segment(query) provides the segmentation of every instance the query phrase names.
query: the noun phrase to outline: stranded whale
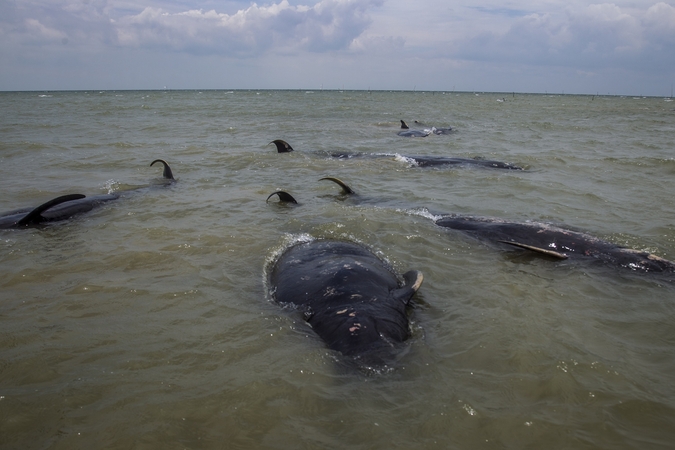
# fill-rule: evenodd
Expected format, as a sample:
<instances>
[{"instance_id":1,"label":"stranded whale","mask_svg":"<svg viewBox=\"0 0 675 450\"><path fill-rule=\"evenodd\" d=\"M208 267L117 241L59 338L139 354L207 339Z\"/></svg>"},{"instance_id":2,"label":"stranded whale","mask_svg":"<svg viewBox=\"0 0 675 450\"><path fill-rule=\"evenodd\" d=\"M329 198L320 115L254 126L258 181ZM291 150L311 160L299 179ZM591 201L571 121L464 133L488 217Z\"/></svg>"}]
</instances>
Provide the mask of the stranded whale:
<instances>
[{"instance_id":1,"label":"stranded whale","mask_svg":"<svg viewBox=\"0 0 675 450\"><path fill-rule=\"evenodd\" d=\"M430 129L419 130L415 129L409 129L408 125L401 119L401 130L397 134L398 136L407 137L425 137L432 133Z\"/></svg>"},{"instance_id":2,"label":"stranded whale","mask_svg":"<svg viewBox=\"0 0 675 450\"><path fill-rule=\"evenodd\" d=\"M637 272L652 273L675 273L675 262L668 260L647 252L628 248L609 242L588 234L541 222L524 222L510 221L498 218L450 214L445 214L433 219L437 226L457 230L480 239L498 244L505 244L539 254L562 260L569 259L596 261L617 267L629 269ZM345 183L337 179L327 178L343 187L344 192L354 193Z\"/></svg>"},{"instance_id":3,"label":"stranded whale","mask_svg":"<svg viewBox=\"0 0 675 450\"><path fill-rule=\"evenodd\" d=\"M17 209L0 214L0 229L19 228L34 226L47 222L52 222L65 220L75 215L87 212L107 202L120 198L121 193L111 193L98 195L87 197L82 194L71 194L57 197L42 204L36 207L30 207ZM163 160L159 159L152 162L151 166L157 162L161 162L164 167L163 175L164 179L170 182L174 181L173 175L170 166Z\"/></svg>"},{"instance_id":4,"label":"stranded whale","mask_svg":"<svg viewBox=\"0 0 675 450\"><path fill-rule=\"evenodd\" d=\"M271 297L279 304L292 306L303 312L304 318L329 348L368 363L379 363L386 362L398 345L407 339L410 335L407 307L412 297L421 285L423 277L420 272L412 270L404 274L402 283L388 265L369 250L358 244L346 241L318 239L297 244L285 250L272 267L269 278Z\"/></svg>"},{"instance_id":5,"label":"stranded whale","mask_svg":"<svg viewBox=\"0 0 675 450\"><path fill-rule=\"evenodd\" d=\"M439 226L460 231L488 241L507 244L558 259L587 259L600 261L608 264L641 272L656 272L675 273L675 263L647 252L626 248L603 240L588 234L567 229L540 222L514 222L496 218L453 215L446 215L434 221Z\"/></svg>"},{"instance_id":6,"label":"stranded whale","mask_svg":"<svg viewBox=\"0 0 675 450\"><path fill-rule=\"evenodd\" d=\"M432 127L431 128L432 133L437 135L448 134L454 133L455 130L451 127L442 128ZM416 120L414 122L415 124L426 128L428 126ZM404 124L407 126L404 121L401 120L402 124L402 129Z\"/></svg>"},{"instance_id":7,"label":"stranded whale","mask_svg":"<svg viewBox=\"0 0 675 450\"><path fill-rule=\"evenodd\" d=\"M385 154L338 152L329 152L328 157L336 159L367 158L401 158L410 162L413 166L425 167L448 166L461 166L466 165L511 170L524 170L524 168L519 166L499 161L476 158L443 157L439 156L414 156L391 154ZM278 153L288 153L294 151L293 147L284 140L278 139L267 144L275 144Z\"/></svg>"},{"instance_id":8,"label":"stranded whale","mask_svg":"<svg viewBox=\"0 0 675 450\"><path fill-rule=\"evenodd\" d=\"M401 130L397 134L403 137L425 137L431 134L441 135L444 134L450 134L455 131L450 127L445 128L427 127L423 124L419 122L415 121L415 124L426 127L422 129L410 129L406 122L400 119L401 125Z\"/></svg>"}]
</instances>

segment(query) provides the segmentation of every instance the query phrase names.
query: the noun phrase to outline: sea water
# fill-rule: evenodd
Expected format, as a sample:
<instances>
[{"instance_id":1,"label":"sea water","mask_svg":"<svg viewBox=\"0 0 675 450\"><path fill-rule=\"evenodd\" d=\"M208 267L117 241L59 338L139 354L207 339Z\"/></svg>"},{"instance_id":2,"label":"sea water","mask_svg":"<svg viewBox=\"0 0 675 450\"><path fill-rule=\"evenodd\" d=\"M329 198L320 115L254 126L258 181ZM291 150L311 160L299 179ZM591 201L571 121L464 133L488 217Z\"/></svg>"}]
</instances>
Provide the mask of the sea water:
<instances>
[{"instance_id":1,"label":"sea water","mask_svg":"<svg viewBox=\"0 0 675 450\"><path fill-rule=\"evenodd\" d=\"M60 194L122 192L122 198L67 221L30 229L0 231L0 449L159 448L395 448L518 449L671 448L675 439L675 284L666 278L580 261L555 261L437 227L431 218L449 213L549 222L592 234L617 244L675 259L675 104L668 98L432 92L299 91L0 92L0 211L40 204ZM271 303L266 275L275 257L295 241L320 238L346 239L366 245L400 272L417 269L425 275L411 312L411 337L395 364L375 370L354 370L319 340L297 312ZM401 155L427 155L493 159L524 166L525 172L470 167L417 168ZM397 136L400 120L456 129L454 134L409 139ZM329 159L332 151L388 154L388 158ZM178 182L163 187L157 157L170 163ZM323 177L339 177L358 193L348 198ZM282 188L300 203L285 205L267 195ZM278 155L271 140L286 139L296 151Z\"/></svg>"}]
</instances>

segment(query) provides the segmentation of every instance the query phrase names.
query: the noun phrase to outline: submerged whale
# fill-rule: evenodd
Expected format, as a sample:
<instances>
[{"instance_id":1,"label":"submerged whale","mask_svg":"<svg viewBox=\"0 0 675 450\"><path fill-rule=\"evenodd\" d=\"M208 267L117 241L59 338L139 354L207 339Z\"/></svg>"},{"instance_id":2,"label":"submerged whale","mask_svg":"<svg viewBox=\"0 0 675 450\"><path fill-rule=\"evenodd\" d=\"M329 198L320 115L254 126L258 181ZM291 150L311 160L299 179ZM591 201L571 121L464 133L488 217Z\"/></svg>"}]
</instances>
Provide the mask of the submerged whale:
<instances>
[{"instance_id":1,"label":"submerged whale","mask_svg":"<svg viewBox=\"0 0 675 450\"><path fill-rule=\"evenodd\" d=\"M402 120L400 120L401 124L401 130L396 134L403 137L425 137L432 133L430 129L419 130L415 129L411 130L407 124Z\"/></svg>"},{"instance_id":2,"label":"submerged whale","mask_svg":"<svg viewBox=\"0 0 675 450\"><path fill-rule=\"evenodd\" d=\"M415 121L416 124L426 128L420 129L410 129L406 122L400 119L401 125L401 130L396 134L403 137L425 137L431 134L441 135L444 134L450 134L455 131L450 127L445 128L427 127L419 122Z\"/></svg>"},{"instance_id":3,"label":"submerged whale","mask_svg":"<svg viewBox=\"0 0 675 450\"><path fill-rule=\"evenodd\" d=\"M413 166L424 167L451 166L465 166L463 165L512 170L525 170L524 168L516 165L500 161L477 158L444 157L438 156L414 156L391 154L385 154L338 152L329 152L328 157L336 159L369 158L401 158L410 162ZM284 140L278 139L267 144L275 144L278 153L288 153L294 151L293 147Z\"/></svg>"},{"instance_id":4,"label":"submerged whale","mask_svg":"<svg viewBox=\"0 0 675 450\"><path fill-rule=\"evenodd\" d=\"M433 219L438 226L459 231L469 235L498 245L503 244L560 260L568 259L594 261L621 268L644 273L675 273L675 262L660 257L651 253L624 247L601 239L589 234L541 222L526 222L510 221L498 218L451 214L444 214ZM344 194L354 194L353 190L343 182L335 178L324 178L335 182L341 186Z\"/></svg>"},{"instance_id":5,"label":"submerged whale","mask_svg":"<svg viewBox=\"0 0 675 450\"><path fill-rule=\"evenodd\" d=\"M0 215L0 229L17 228L35 226L47 222L61 221L69 218L77 214L87 212L100 205L108 201L119 199L119 194L113 194L106 194L87 197L81 194L71 194L57 197L34 208L24 208L7 212Z\"/></svg>"},{"instance_id":6,"label":"submerged whale","mask_svg":"<svg viewBox=\"0 0 675 450\"><path fill-rule=\"evenodd\" d=\"M453 133L456 131L451 127L444 127L446 128L440 127L438 128L433 126L429 129L431 129L432 134L440 135ZM416 120L414 122L416 125L428 128L428 126ZM404 124L407 128L407 125L404 121L401 120L402 124L402 129Z\"/></svg>"},{"instance_id":7,"label":"submerged whale","mask_svg":"<svg viewBox=\"0 0 675 450\"><path fill-rule=\"evenodd\" d=\"M509 170L526 170L522 167L501 161L478 158L441 157L433 156L404 156L404 158L410 160L412 164L421 167L426 167L468 165Z\"/></svg>"},{"instance_id":8,"label":"submerged whale","mask_svg":"<svg viewBox=\"0 0 675 450\"><path fill-rule=\"evenodd\" d=\"M0 214L0 229L21 228L35 226L47 222L52 222L65 220L75 215L87 212L109 201L120 199L120 193L112 193L98 195L87 197L82 194L70 194L54 198L36 207L29 207L12 210ZM173 175L170 166L163 160L159 159L152 162L151 166L157 162L161 162L164 167L163 175L164 179L170 182L174 181Z\"/></svg>"},{"instance_id":9,"label":"submerged whale","mask_svg":"<svg viewBox=\"0 0 675 450\"><path fill-rule=\"evenodd\" d=\"M558 259L568 259L593 260L639 272L666 273L675 273L675 263L650 253L628 248L608 242L588 234L540 222L515 222L496 218L452 215L445 215L434 222L441 227L458 230L481 239L509 245Z\"/></svg>"},{"instance_id":10,"label":"submerged whale","mask_svg":"<svg viewBox=\"0 0 675 450\"><path fill-rule=\"evenodd\" d=\"M329 348L368 363L386 363L398 346L410 336L407 306L424 279L420 272L412 270L404 273L402 283L388 265L369 250L357 243L335 240L318 239L290 246L274 263L269 276L270 295L277 303L294 307L303 312L304 318Z\"/></svg>"}]
</instances>

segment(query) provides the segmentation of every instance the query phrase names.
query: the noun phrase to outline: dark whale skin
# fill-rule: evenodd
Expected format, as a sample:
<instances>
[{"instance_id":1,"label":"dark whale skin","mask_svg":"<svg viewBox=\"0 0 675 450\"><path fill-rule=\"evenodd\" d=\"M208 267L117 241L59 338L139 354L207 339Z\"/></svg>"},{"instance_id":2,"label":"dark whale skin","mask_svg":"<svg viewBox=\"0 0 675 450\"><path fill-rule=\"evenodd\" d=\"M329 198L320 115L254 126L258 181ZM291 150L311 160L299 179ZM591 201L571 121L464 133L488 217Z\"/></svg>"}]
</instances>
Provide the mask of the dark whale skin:
<instances>
[{"instance_id":1,"label":"dark whale skin","mask_svg":"<svg viewBox=\"0 0 675 450\"><path fill-rule=\"evenodd\" d=\"M273 266L270 276L271 295L275 301L282 305L290 305L302 311L305 319L328 347L347 356L357 356L372 352L390 349L409 338L410 330L407 309L408 303L422 281L422 274L412 270L403 275L406 282L402 286L395 273L373 253L360 245L350 242L327 240L315 240L292 246L283 253Z\"/></svg>"}]
</instances>

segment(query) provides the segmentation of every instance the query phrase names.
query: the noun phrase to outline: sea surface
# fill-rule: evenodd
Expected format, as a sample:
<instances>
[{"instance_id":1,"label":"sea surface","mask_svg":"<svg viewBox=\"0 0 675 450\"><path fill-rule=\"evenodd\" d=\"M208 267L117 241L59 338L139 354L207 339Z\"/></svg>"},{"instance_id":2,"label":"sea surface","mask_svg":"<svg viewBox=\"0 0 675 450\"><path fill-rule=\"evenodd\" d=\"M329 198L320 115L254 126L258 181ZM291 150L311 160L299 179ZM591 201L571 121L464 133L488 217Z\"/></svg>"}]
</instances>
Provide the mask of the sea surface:
<instances>
[{"instance_id":1,"label":"sea surface","mask_svg":"<svg viewBox=\"0 0 675 450\"><path fill-rule=\"evenodd\" d=\"M0 231L0 449L391 449L667 449L675 443L675 282L667 277L579 261L556 261L435 226L433 216L452 213L558 224L675 261L675 103L670 98L435 92L299 91L0 92L0 211L40 204L60 194L122 192L121 199L69 220L29 229ZM384 368L354 368L323 344L295 310L281 308L270 300L267 274L275 258L293 242L318 238L346 239L366 245L398 271L420 270L425 276L410 313L412 336L395 362ZM428 155L494 159L524 166L525 172L465 167L420 168L398 155ZM407 139L397 136L400 120L456 129L452 134ZM390 154L387 158L329 159L331 151ZM178 182L164 187L156 158L168 161ZM287 205L267 196L280 188L292 194L300 204ZM359 194L346 198L326 176L339 177ZM286 139L296 151L278 155L271 140Z\"/></svg>"}]
</instances>

